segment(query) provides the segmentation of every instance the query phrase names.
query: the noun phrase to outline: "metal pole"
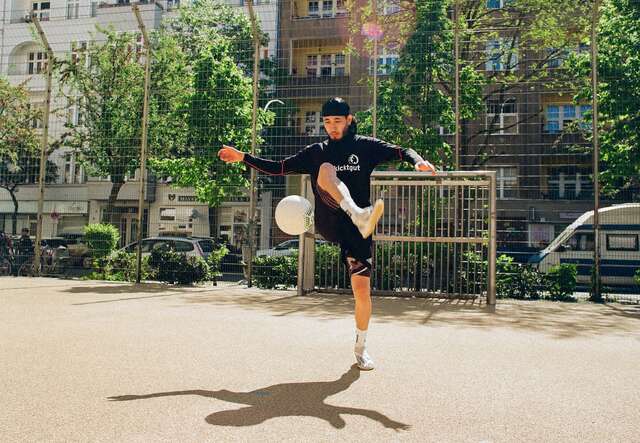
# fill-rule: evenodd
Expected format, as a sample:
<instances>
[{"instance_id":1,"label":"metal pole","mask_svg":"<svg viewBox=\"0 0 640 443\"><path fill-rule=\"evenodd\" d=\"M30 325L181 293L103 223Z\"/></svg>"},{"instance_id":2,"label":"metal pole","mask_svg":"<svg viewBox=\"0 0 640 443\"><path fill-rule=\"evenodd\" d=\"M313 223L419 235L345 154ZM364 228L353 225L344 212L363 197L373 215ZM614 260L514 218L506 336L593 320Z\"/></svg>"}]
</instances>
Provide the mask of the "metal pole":
<instances>
[{"instance_id":1,"label":"metal pole","mask_svg":"<svg viewBox=\"0 0 640 443\"><path fill-rule=\"evenodd\" d=\"M599 0L594 0L593 8L591 32L591 70L592 92L592 116L593 147L594 151L593 155L594 205L594 268L595 278L592 284L592 301L602 301L600 270L600 235L599 212L600 203L599 192L599 161L600 157L599 150L598 111L598 73L597 52L598 48L597 43L597 30L599 11Z\"/></svg>"},{"instance_id":2,"label":"metal pole","mask_svg":"<svg viewBox=\"0 0 640 443\"><path fill-rule=\"evenodd\" d=\"M52 81L52 72L54 60L54 55L36 14L31 14L31 19L36 27L40 38L48 54L47 66L46 93L46 98L43 119L43 131L41 143L40 162L39 179L38 183L39 187L37 217L37 223L35 253L33 268L34 275L40 275L41 248L40 245L42 237L43 219L44 187L46 176L46 164L48 144L49 116L50 112Z\"/></svg>"},{"instance_id":3,"label":"metal pole","mask_svg":"<svg viewBox=\"0 0 640 443\"><path fill-rule=\"evenodd\" d=\"M497 219L496 196L496 171L491 171L486 173L490 179L489 202L489 229L488 262L488 282L487 305L496 305L496 261L497 257L496 238Z\"/></svg>"},{"instance_id":4,"label":"metal pole","mask_svg":"<svg viewBox=\"0 0 640 443\"><path fill-rule=\"evenodd\" d=\"M373 56L374 60L373 75L373 96L372 119L372 135L375 139L377 136L377 103L378 81L378 38L376 33L374 36L374 47ZM377 0L373 0L373 9L375 28L375 32L377 32Z\"/></svg>"},{"instance_id":5,"label":"metal pole","mask_svg":"<svg viewBox=\"0 0 640 443\"><path fill-rule=\"evenodd\" d=\"M459 158L460 150L460 93L460 64L459 62L460 58L459 37L459 4L458 0L454 0L454 36L455 58L455 171L460 168Z\"/></svg>"},{"instance_id":6,"label":"metal pole","mask_svg":"<svg viewBox=\"0 0 640 443\"><path fill-rule=\"evenodd\" d=\"M141 143L140 177L139 186L138 213L137 242L136 249L136 283L140 283L142 262L141 247L142 240L144 203L144 190L146 179L147 133L148 131L148 106L150 75L151 53L149 39L139 9L137 5L131 5L137 20L139 28L143 36L143 42L145 50L145 67L144 90Z\"/></svg>"},{"instance_id":7,"label":"metal pole","mask_svg":"<svg viewBox=\"0 0 640 443\"><path fill-rule=\"evenodd\" d=\"M248 7L251 24L254 43L253 87L252 131L251 155L255 155L257 146L257 120L258 98L259 62L260 39L258 33L258 28L256 16L253 7L253 0L248 0L246 3ZM256 203L257 197L256 180L257 176L256 171L252 168L250 174L250 202L248 226L249 231L248 235L249 245L249 260L247 272L248 287L252 287L252 272L253 268L252 264L254 255L256 222Z\"/></svg>"}]
</instances>

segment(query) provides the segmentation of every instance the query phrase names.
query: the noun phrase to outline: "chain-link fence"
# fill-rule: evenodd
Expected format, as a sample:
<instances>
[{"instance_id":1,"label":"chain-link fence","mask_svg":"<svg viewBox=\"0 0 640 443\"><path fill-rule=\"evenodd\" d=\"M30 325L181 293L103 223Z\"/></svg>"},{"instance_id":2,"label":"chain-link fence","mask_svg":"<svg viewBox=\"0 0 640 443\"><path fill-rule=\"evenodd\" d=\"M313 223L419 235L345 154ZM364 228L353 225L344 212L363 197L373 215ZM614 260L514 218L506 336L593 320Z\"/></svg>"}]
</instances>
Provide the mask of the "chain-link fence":
<instances>
[{"instance_id":1,"label":"chain-link fence","mask_svg":"<svg viewBox=\"0 0 640 443\"><path fill-rule=\"evenodd\" d=\"M280 232L272 214L281 197L300 192L302 176L250 173L242 163L224 164L216 156L223 143L277 161L326 138L319 108L329 97L341 96L349 103L357 121L357 132L413 149L444 172L495 171L496 181L496 296L609 299L637 302L640 298L640 193L640 106L637 53L640 7L635 0L580 1L514 0L273 0L214 2L61 0L34 2L3 0L0 51L0 220L2 230L0 272L134 280L195 281L211 279L245 280L268 288L296 285L299 240ZM378 288L418 287L438 293L444 290L405 271L379 273L373 279ZM403 240L379 240L375 258L381 270L406 255ZM348 288L348 277L338 260L329 286ZM455 264L474 251L450 248L437 254ZM337 252L318 238L316 256L335 261ZM426 208L416 200L404 215L409 226ZM448 273L455 294L470 275ZM385 164L387 171L411 169L408 163ZM486 261L486 250L477 260Z\"/></svg>"}]
</instances>

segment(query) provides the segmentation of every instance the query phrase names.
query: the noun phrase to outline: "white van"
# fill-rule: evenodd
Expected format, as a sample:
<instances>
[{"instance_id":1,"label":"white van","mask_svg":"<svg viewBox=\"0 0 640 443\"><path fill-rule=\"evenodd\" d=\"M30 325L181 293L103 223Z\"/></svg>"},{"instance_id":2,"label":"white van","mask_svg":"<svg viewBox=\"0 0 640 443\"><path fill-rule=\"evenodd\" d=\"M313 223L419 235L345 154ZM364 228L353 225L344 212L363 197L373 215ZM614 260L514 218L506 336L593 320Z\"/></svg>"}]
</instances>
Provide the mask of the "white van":
<instances>
[{"instance_id":1,"label":"white van","mask_svg":"<svg viewBox=\"0 0 640 443\"><path fill-rule=\"evenodd\" d=\"M603 284L613 285L636 286L633 276L640 267L640 203L627 203L599 209L601 265L601 280ZM579 283L589 283L593 264L594 239L593 218L594 211L590 211L583 214L554 239L546 248L530 258L529 263L534 264L541 271L546 273L554 266L565 263L577 265Z\"/></svg>"}]
</instances>

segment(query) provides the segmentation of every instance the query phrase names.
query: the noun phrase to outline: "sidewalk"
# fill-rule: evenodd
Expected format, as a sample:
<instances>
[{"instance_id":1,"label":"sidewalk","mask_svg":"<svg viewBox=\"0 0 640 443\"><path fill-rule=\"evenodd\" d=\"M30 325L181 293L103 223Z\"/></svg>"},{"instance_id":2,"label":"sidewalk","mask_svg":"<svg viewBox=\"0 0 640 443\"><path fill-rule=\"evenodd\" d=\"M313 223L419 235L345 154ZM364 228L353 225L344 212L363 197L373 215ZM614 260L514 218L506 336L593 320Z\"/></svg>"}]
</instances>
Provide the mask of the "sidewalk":
<instances>
[{"instance_id":1,"label":"sidewalk","mask_svg":"<svg viewBox=\"0 0 640 443\"><path fill-rule=\"evenodd\" d=\"M216 287L192 288L4 277L0 279L0 388L3 412L0 416L0 441L116 441L120 442L287 441L579 442L640 441L640 305L497 301L495 311L475 301L374 298L374 318L367 341L378 368L368 373L352 368L353 300L344 296L297 296L291 291L265 291L226 284Z\"/></svg>"}]
</instances>

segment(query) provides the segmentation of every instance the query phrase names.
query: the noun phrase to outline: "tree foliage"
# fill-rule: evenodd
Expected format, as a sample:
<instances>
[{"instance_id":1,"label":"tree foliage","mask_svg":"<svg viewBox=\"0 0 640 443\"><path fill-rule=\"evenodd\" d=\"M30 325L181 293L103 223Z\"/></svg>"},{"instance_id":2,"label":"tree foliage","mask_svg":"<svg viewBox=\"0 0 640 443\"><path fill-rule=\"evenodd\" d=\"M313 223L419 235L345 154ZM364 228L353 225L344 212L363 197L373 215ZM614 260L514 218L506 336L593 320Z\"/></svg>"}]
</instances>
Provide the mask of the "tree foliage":
<instances>
[{"instance_id":1,"label":"tree foliage","mask_svg":"<svg viewBox=\"0 0 640 443\"><path fill-rule=\"evenodd\" d=\"M15 235L17 228L17 216L19 209L19 203L16 193L21 185L37 183L39 179L40 167L40 148L41 138L33 123L42 119L42 110L29 104L29 92L21 85L14 86L4 79L0 78L0 187L8 192L12 200L14 209L12 217L12 231ZM53 162L46 160L45 182L54 182L57 178L57 167Z\"/></svg>"},{"instance_id":2,"label":"tree foliage","mask_svg":"<svg viewBox=\"0 0 640 443\"><path fill-rule=\"evenodd\" d=\"M599 136L602 167L601 179L604 193L612 196L626 190L633 190L637 193L640 186L640 75L640 2L632 0L607 0L602 6L598 30L598 78ZM571 74L576 77L585 79L575 97L576 104L592 101L592 88L589 80L591 69L590 53L577 54L569 60L567 65ZM582 125L581 128L587 140L592 141L591 125Z\"/></svg>"},{"instance_id":3,"label":"tree foliage","mask_svg":"<svg viewBox=\"0 0 640 443\"><path fill-rule=\"evenodd\" d=\"M574 79L550 68L557 61L576 48L588 29L588 3L581 0L515 0L503 2L503 7L495 10L487 0L458 0L459 15L457 26L460 36L460 68L462 143L469 165L475 167L483 165L493 157L505 153L498 151L495 130L498 114L477 129L463 124L477 118L488 102L500 105L530 89L532 85L545 90L566 88ZM399 48L399 63L391 76L380 83L378 108L380 135L398 143L410 146L428 156L436 155L439 163L451 164L451 148L439 134L439 126L448 131L454 130L455 71L453 10L456 0L428 0L402 1L392 13L384 12L385 0L376 1L379 11L373 11L372 0L351 0L347 4L350 11L351 51L358 55L371 57L373 53L373 40L366 31L378 27L379 48ZM518 113L518 120L501 129L508 130L539 117L541 109ZM362 114L360 118L367 122L368 114Z\"/></svg>"},{"instance_id":4,"label":"tree foliage","mask_svg":"<svg viewBox=\"0 0 640 443\"><path fill-rule=\"evenodd\" d=\"M182 148L163 157L156 156L151 163L153 167L160 175L171 178L172 186L193 187L198 200L216 207L225 197L235 194L247 185L243 164L222 165L216 156L217 150L224 144L232 144L245 151L250 151L252 128L252 94L253 46L250 22L243 13L225 5L214 2L202 1L196 3L190 8L181 8L177 16L167 21L161 28L159 35L175 41L180 51L186 55L190 76L191 88L185 112L188 130ZM259 111L257 128L258 134L264 125L271 122L273 114Z\"/></svg>"}]
</instances>

